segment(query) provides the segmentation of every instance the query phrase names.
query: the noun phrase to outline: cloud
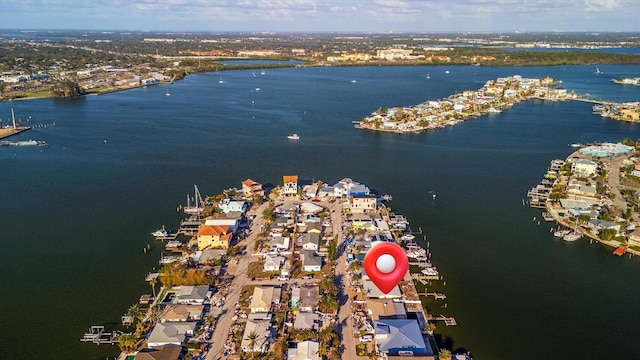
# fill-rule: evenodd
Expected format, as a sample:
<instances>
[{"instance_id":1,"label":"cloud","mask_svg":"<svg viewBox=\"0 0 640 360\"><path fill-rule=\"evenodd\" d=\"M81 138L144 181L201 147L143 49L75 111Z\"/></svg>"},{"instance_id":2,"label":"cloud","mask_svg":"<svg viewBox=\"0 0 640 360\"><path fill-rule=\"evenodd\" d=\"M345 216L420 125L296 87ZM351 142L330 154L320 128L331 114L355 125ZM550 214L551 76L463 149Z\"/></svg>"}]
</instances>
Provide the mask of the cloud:
<instances>
[{"instance_id":1,"label":"cloud","mask_svg":"<svg viewBox=\"0 0 640 360\"><path fill-rule=\"evenodd\" d=\"M619 0L585 0L585 11L594 12L607 12L612 11L620 7L620 3Z\"/></svg>"}]
</instances>

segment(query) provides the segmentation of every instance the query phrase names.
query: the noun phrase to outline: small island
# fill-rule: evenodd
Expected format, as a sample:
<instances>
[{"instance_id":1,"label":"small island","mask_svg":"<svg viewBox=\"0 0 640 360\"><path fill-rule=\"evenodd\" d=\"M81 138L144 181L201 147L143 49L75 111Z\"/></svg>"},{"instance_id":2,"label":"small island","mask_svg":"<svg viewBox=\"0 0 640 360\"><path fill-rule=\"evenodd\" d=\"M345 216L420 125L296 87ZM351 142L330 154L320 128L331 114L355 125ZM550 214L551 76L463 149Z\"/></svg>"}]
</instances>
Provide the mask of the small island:
<instances>
[{"instance_id":1,"label":"small island","mask_svg":"<svg viewBox=\"0 0 640 360\"><path fill-rule=\"evenodd\" d=\"M615 255L640 255L640 203L638 199L638 190L640 190L640 165L637 160L639 143L627 139L620 143L571 144L578 150L568 156L566 160L557 159L552 161L541 183L528 192L531 207L544 209L542 216L544 220L558 223L558 227L554 229L554 236L570 242L583 238L613 247ZM540 225L540 219L533 219Z\"/></svg>"}]
</instances>

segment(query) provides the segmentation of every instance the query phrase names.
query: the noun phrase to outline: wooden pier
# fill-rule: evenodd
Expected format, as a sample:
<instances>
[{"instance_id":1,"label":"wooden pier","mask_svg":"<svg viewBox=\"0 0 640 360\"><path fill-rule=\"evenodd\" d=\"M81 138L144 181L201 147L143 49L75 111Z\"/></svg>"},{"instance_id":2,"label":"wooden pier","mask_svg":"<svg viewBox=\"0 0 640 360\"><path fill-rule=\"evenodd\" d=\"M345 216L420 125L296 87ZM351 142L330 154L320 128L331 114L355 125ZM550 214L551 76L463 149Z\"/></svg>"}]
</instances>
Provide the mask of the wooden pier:
<instances>
[{"instance_id":1,"label":"wooden pier","mask_svg":"<svg viewBox=\"0 0 640 360\"><path fill-rule=\"evenodd\" d=\"M83 337L80 341L85 342L89 342L100 345L101 344L110 344L112 345L119 342L118 341L123 332L118 331L114 332L104 332L104 326L100 325L98 326L90 326L89 332L85 333Z\"/></svg>"},{"instance_id":2,"label":"wooden pier","mask_svg":"<svg viewBox=\"0 0 640 360\"><path fill-rule=\"evenodd\" d=\"M429 321L444 321L446 326L454 326L458 325L454 317L447 317L441 314L439 315L441 316L434 316L430 315L427 319Z\"/></svg>"}]
</instances>

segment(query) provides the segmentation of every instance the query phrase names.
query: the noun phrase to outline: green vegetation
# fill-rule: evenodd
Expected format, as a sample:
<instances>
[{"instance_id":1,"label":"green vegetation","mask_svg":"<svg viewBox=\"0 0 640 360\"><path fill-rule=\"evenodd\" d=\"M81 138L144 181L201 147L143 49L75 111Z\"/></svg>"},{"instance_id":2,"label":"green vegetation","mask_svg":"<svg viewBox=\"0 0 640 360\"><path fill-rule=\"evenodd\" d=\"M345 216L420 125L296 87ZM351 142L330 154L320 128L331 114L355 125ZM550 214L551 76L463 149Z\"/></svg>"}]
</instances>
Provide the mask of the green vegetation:
<instances>
[{"instance_id":1,"label":"green vegetation","mask_svg":"<svg viewBox=\"0 0 640 360\"><path fill-rule=\"evenodd\" d=\"M207 285L212 283L213 279L209 276L206 275L205 269L189 268L186 265L179 262L174 262L164 266L159 272L161 283L166 286L191 285Z\"/></svg>"}]
</instances>

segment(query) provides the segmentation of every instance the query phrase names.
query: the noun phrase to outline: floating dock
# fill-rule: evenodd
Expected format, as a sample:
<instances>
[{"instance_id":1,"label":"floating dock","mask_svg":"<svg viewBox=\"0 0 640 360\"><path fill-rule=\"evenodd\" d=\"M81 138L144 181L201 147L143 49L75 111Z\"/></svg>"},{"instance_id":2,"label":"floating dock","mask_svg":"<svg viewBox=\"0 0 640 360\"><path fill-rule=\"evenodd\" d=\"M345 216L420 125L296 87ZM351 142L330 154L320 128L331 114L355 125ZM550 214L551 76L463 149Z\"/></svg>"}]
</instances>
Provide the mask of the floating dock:
<instances>
[{"instance_id":1,"label":"floating dock","mask_svg":"<svg viewBox=\"0 0 640 360\"><path fill-rule=\"evenodd\" d=\"M85 342L89 342L100 345L101 344L112 344L118 343L119 337L123 334L119 331L113 332L104 332L104 326L98 325L100 326L91 326L88 332L84 334L83 338L79 341Z\"/></svg>"}]
</instances>

